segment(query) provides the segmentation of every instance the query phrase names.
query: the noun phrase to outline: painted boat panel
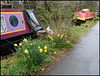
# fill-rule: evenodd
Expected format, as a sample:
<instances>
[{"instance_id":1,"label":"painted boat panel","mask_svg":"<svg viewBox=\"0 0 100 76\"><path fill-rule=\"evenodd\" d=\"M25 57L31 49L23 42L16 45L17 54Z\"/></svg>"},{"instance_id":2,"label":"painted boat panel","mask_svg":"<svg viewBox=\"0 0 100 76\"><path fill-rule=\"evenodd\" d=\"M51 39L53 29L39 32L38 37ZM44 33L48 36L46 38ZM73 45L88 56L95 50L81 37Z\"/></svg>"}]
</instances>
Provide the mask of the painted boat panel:
<instances>
[{"instance_id":1,"label":"painted boat panel","mask_svg":"<svg viewBox=\"0 0 100 76\"><path fill-rule=\"evenodd\" d=\"M4 16L7 27L7 31L2 32L0 33L5 34L17 31L21 30L25 30L26 29L23 22L22 13L13 13L11 14L7 13L3 13L5 14L1 14ZM12 26L10 22L10 18L12 15L16 17L18 20L18 24L16 26Z\"/></svg>"},{"instance_id":2,"label":"painted boat panel","mask_svg":"<svg viewBox=\"0 0 100 76\"><path fill-rule=\"evenodd\" d=\"M88 12L82 11L78 11L76 12L75 13L73 19L76 19L83 20L95 17L95 12ZM76 14L79 14L79 17L76 17Z\"/></svg>"},{"instance_id":3,"label":"painted boat panel","mask_svg":"<svg viewBox=\"0 0 100 76\"><path fill-rule=\"evenodd\" d=\"M23 10L19 9L1 9L1 15L3 15L5 19L6 28L8 28L4 31L1 31L1 39L4 38L8 38L13 36L17 36L17 35L26 33L31 31L27 24L26 24L24 16ZM17 17L18 21L18 25L15 27L13 27L9 21L9 19L11 15L15 15L13 16Z\"/></svg>"}]
</instances>

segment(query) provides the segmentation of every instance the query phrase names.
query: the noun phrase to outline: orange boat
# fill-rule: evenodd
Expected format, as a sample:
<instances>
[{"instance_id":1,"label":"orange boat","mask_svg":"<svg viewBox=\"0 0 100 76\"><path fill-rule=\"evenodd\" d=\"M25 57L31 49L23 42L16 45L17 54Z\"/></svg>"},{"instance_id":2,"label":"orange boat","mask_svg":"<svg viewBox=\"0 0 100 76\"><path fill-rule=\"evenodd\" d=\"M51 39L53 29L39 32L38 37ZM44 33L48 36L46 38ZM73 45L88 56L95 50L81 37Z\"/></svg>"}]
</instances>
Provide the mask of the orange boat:
<instances>
[{"instance_id":1,"label":"orange boat","mask_svg":"<svg viewBox=\"0 0 100 76\"><path fill-rule=\"evenodd\" d=\"M80 25L82 23L86 22L86 20L91 20L96 17L96 13L94 12L90 12L90 10L88 9L83 9L80 11L75 12L73 19L73 21L75 24L76 25Z\"/></svg>"}]
</instances>

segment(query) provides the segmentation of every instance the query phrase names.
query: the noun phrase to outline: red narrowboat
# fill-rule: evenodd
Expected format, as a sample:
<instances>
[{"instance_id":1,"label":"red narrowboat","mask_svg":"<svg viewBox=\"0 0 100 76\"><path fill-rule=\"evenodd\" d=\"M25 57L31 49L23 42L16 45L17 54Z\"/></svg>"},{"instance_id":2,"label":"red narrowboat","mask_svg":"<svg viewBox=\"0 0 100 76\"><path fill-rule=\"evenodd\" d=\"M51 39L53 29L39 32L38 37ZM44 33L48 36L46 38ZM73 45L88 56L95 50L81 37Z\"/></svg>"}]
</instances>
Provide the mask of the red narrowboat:
<instances>
[{"instance_id":1,"label":"red narrowboat","mask_svg":"<svg viewBox=\"0 0 100 76\"><path fill-rule=\"evenodd\" d=\"M1 44L1 51L0 49L1 53L0 53L1 55L0 56L8 53L9 52L8 49L9 47L13 47L14 42L15 43L18 43L20 41L24 38L28 38L30 35L33 39L37 38L38 34L37 32L41 30L44 31L43 26L40 22L34 10L32 9L33 10L29 9L23 9L25 10L19 9L14 9L6 8L2 8L1 11L1 41L0 46Z\"/></svg>"}]
</instances>

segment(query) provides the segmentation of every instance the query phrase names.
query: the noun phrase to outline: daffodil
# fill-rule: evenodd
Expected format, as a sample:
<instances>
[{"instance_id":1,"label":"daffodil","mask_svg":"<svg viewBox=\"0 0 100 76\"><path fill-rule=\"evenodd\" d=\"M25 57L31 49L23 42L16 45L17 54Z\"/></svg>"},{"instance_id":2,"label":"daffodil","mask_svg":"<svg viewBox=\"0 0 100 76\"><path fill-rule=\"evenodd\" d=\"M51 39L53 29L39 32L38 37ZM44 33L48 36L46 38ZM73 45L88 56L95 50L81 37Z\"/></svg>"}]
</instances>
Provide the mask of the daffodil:
<instances>
[{"instance_id":1,"label":"daffodil","mask_svg":"<svg viewBox=\"0 0 100 76\"><path fill-rule=\"evenodd\" d=\"M60 36L63 37L63 35Z\"/></svg>"},{"instance_id":2,"label":"daffodil","mask_svg":"<svg viewBox=\"0 0 100 76\"><path fill-rule=\"evenodd\" d=\"M47 49L47 46L44 46L44 49Z\"/></svg>"},{"instance_id":3,"label":"daffodil","mask_svg":"<svg viewBox=\"0 0 100 76\"><path fill-rule=\"evenodd\" d=\"M40 49L40 46L38 46L38 49Z\"/></svg>"},{"instance_id":4,"label":"daffodil","mask_svg":"<svg viewBox=\"0 0 100 76\"><path fill-rule=\"evenodd\" d=\"M53 39L52 40L53 42Z\"/></svg>"},{"instance_id":5,"label":"daffodil","mask_svg":"<svg viewBox=\"0 0 100 76\"><path fill-rule=\"evenodd\" d=\"M61 37L60 37L61 39L63 38Z\"/></svg>"},{"instance_id":6,"label":"daffodil","mask_svg":"<svg viewBox=\"0 0 100 76\"><path fill-rule=\"evenodd\" d=\"M14 45L15 47L18 46L16 43Z\"/></svg>"},{"instance_id":7,"label":"daffodil","mask_svg":"<svg viewBox=\"0 0 100 76\"><path fill-rule=\"evenodd\" d=\"M54 52L55 54L57 53L55 52Z\"/></svg>"},{"instance_id":8,"label":"daffodil","mask_svg":"<svg viewBox=\"0 0 100 76\"><path fill-rule=\"evenodd\" d=\"M29 50L25 49L24 53L28 53L28 51Z\"/></svg>"},{"instance_id":9,"label":"daffodil","mask_svg":"<svg viewBox=\"0 0 100 76\"><path fill-rule=\"evenodd\" d=\"M44 50L42 49L38 50L40 51L40 53Z\"/></svg>"},{"instance_id":10,"label":"daffodil","mask_svg":"<svg viewBox=\"0 0 100 76\"><path fill-rule=\"evenodd\" d=\"M70 41L67 42L70 43Z\"/></svg>"},{"instance_id":11,"label":"daffodil","mask_svg":"<svg viewBox=\"0 0 100 76\"><path fill-rule=\"evenodd\" d=\"M58 33L58 38L60 36Z\"/></svg>"},{"instance_id":12,"label":"daffodil","mask_svg":"<svg viewBox=\"0 0 100 76\"><path fill-rule=\"evenodd\" d=\"M47 52L47 50L44 50L44 52Z\"/></svg>"},{"instance_id":13,"label":"daffodil","mask_svg":"<svg viewBox=\"0 0 100 76\"><path fill-rule=\"evenodd\" d=\"M22 40L25 42L27 42L27 39Z\"/></svg>"},{"instance_id":14,"label":"daffodil","mask_svg":"<svg viewBox=\"0 0 100 76\"><path fill-rule=\"evenodd\" d=\"M49 34L48 37L50 38Z\"/></svg>"},{"instance_id":15,"label":"daffodil","mask_svg":"<svg viewBox=\"0 0 100 76\"><path fill-rule=\"evenodd\" d=\"M51 36L50 39L53 39Z\"/></svg>"},{"instance_id":16,"label":"daffodil","mask_svg":"<svg viewBox=\"0 0 100 76\"><path fill-rule=\"evenodd\" d=\"M29 44L32 45L32 43Z\"/></svg>"},{"instance_id":17,"label":"daffodil","mask_svg":"<svg viewBox=\"0 0 100 76\"><path fill-rule=\"evenodd\" d=\"M22 46L22 43L19 43L19 46Z\"/></svg>"}]
</instances>

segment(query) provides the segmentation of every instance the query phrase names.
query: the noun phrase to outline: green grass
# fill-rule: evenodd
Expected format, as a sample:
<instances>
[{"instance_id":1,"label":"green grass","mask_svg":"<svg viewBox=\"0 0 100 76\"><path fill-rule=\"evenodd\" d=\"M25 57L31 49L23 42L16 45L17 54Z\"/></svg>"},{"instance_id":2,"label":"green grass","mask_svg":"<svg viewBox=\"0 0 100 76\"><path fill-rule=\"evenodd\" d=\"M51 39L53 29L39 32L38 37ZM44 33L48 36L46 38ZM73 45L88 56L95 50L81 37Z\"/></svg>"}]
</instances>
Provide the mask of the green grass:
<instances>
[{"instance_id":1,"label":"green grass","mask_svg":"<svg viewBox=\"0 0 100 76\"><path fill-rule=\"evenodd\" d=\"M17 59L15 58L10 59L12 60L5 60L7 59L1 60L1 75L8 74L6 75L12 74L12 71L11 71L15 66L16 68L16 63Z\"/></svg>"},{"instance_id":2,"label":"green grass","mask_svg":"<svg viewBox=\"0 0 100 76\"><path fill-rule=\"evenodd\" d=\"M98 21L92 22L94 21L87 21L86 23L81 25L82 26L74 26L70 29L80 37L82 36L92 28L97 22ZM88 25L88 27L84 27L87 25Z\"/></svg>"},{"instance_id":3,"label":"green grass","mask_svg":"<svg viewBox=\"0 0 100 76\"><path fill-rule=\"evenodd\" d=\"M52 59L48 57L48 58L45 59L44 62L52 64L53 60Z\"/></svg>"}]
</instances>

